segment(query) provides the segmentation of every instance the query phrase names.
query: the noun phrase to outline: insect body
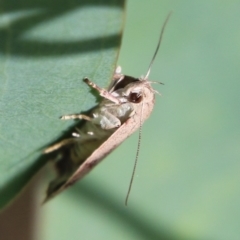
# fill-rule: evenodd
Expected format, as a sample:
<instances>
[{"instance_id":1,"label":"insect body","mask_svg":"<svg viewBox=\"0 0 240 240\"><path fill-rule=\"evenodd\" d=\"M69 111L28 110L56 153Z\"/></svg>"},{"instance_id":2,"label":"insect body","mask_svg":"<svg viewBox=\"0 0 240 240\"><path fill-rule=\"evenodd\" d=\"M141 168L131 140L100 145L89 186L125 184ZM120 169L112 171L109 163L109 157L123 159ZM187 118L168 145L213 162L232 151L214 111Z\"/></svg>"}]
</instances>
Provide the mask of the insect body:
<instances>
[{"instance_id":1,"label":"insect body","mask_svg":"<svg viewBox=\"0 0 240 240\"><path fill-rule=\"evenodd\" d=\"M44 152L48 153L56 151L55 164L58 174L57 178L50 183L47 192L46 200L51 198L85 176L89 171L107 155L124 141L128 137L139 128L142 124L150 115L154 106L154 100L156 91L151 87L151 83L148 79L151 67L159 48L164 28L170 15L169 14L163 26L158 44L146 76L142 78L135 78L121 74L121 67L117 68L113 77L112 83L108 90L102 89L86 78L84 80L89 86L97 90L103 98L102 102L87 116L82 114L67 115L62 117L63 120L74 119L84 119L85 123L80 128L76 128L76 132L72 134L72 138L66 139L47 148Z\"/></svg>"},{"instance_id":2,"label":"insect body","mask_svg":"<svg viewBox=\"0 0 240 240\"><path fill-rule=\"evenodd\" d=\"M58 149L58 155L56 159L56 167L59 174L58 178L50 184L47 194L47 199L71 185L77 180L81 178L86 174L102 159L114 149L135 131L139 128L140 124L139 118L143 122L149 117L154 105L154 97L155 93L150 84L147 80L134 78L122 75L118 67L114 76L113 84L109 91L100 88L85 78L85 82L89 85L99 90L100 94L103 95L104 99L97 108L93 110L90 117L81 114L77 115L73 115L63 116L62 119L85 119L86 122L81 129L76 129L76 133L74 133L75 138L66 139L61 142L49 147L44 152L48 153Z\"/></svg>"}]
</instances>

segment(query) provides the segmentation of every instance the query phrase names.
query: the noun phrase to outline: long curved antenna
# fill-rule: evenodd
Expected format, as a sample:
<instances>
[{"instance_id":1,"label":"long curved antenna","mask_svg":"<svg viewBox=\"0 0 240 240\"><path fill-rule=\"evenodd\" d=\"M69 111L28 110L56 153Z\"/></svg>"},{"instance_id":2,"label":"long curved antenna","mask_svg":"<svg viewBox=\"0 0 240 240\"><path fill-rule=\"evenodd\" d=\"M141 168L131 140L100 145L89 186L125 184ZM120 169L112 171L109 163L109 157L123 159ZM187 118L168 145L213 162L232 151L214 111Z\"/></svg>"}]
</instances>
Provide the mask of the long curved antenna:
<instances>
[{"instance_id":1,"label":"long curved antenna","mask_svg":"<svg viewBox=\"0 0 240 240\"><path fill-rule=\"evenodd\" d=\"M173 12L170 12L167 17L162 27L158 43L155 51L149 66L147 73L144 78L146 80L148 77L150 73L152 65L158 52L162 39L165 27L172 13Z\"/></svg>"},{"instance_id":2,"label":"long curved antenna","mask_svg":"<svg viewBox=\"0 0 240 240\"><path fill-rule=\"evenodd\" d=\"M130 181L129 187L127 193L125 200L125 206L127 206L129 197L131 190L136 169L139 155L141 141L142 131L142 117L144 105L143 106L144 100L142 103L141 110L139 128L139 135L137 149L134 165L131 178ZM173 12L170 12L167 17L162 27L159 40L155 51L153 57L151 61L146 75L144 78L146 80L148 77L150 73L151 67L154 61L159 49L163 34L165 27L172 13ZM150 83L155 83L164 84L160 82L155 82L153 81Z\"/></svg>"},{"instance_id":3,"label":"long curved antenna","mask_svg":"<svg viewBox=\"0 0 240 240\"><path fill-rule=\"evenodd\" d=\"M131 190L135 174L138 161L139 154L140 150L141 139L142 135L142 117L144 105L143 106L144 101L142 101L141 112L140 116L139 131L138 142L136 155L133 169L130 181L129 186L125 200L125 206L127 206L129 197Z\"/></svg>"}]
</instances>

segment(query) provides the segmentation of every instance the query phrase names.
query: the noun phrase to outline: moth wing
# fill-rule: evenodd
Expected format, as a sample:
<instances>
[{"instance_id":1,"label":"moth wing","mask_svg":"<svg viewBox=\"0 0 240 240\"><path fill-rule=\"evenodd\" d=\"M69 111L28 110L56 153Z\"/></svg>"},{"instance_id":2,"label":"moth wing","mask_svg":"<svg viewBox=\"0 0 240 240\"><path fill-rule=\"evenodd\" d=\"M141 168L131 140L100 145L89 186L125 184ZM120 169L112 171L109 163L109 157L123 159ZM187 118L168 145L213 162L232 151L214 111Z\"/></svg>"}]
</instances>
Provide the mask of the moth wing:
<instances>
[{"instance_id":1,"label":"moth wing","mask_svg":"<svg viewBox=\"0 0 240 240\"><path fill-rule=\"evenodd\" d=\"M145 97L145 103L141 106L135 109L135 114L125 121L116 131L112 133L110 137L105 141L95 150L92 153L79 167L69 178L59 189L48 194L44 202L48 200L67 188L72 185L78 180L82 178L94 167L105 157L124 141L127 138L140 127L140 126L150 115L153 109L154 105L154 91L150 87L148 93Z\"/></svg>"},{"instance_id":2,"label":"moth wing","mask_svg":"<svg viewBox=\"0 0 240 240\"><path fill-rule=\"evenodd\" d=\"M79 167L75 172L57 191L53 192L47 196L45 202L52 198L67 188L72 185L78 180L82 178L89 172L105 157L110 153L135 131L139 128L139 122L138 122L133 118L129 118L126 122L122 124L120 128L119 128L104 142L100 145L100 147L93 152Z\"/></svg>"}]
</instances>

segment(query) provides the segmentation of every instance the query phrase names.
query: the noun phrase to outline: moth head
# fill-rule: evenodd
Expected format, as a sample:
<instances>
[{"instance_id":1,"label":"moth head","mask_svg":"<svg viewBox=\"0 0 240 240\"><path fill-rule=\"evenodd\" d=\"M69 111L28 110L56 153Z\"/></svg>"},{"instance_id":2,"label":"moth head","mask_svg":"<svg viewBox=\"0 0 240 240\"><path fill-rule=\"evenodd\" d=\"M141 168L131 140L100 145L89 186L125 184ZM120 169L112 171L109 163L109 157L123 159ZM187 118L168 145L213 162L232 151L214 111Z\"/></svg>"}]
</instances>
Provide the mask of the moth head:
<instances>
[{"instance_id":1,"label":"moth head","mask_svg":"<svg viewBox=\"0 0 240 240\"><path fill-rule=\"evenodd\" d=\"M127 101L132 103L135 104L139 104L143 102L145 103L154 101L154 91L151 86L149 82L146 80L139 79L138 81L129 84L124 88L123 95Z\"/></svg>"}]
</instances>

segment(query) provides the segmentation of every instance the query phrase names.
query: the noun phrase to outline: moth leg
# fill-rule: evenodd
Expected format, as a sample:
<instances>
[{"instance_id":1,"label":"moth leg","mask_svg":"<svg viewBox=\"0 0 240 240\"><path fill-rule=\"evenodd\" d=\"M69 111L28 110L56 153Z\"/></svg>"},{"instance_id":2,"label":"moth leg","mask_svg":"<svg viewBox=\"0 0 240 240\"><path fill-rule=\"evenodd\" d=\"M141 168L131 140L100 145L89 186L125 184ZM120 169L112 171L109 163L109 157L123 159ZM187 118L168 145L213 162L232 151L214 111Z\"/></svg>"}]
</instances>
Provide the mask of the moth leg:
<instances>
[{"instance_id":1,"label":"moth leg","mask_svg":"<svg viewBox=\"0 0 240 240\"><path fill-rule=\"evenodd\" d=\"M86 115L80 114L72 114L70 115L65 115L60 118L62 120L77 119L83 119L88 121L92 121L92 118Z\"/></svg>"},{"instance_id":2,"label":"moth leg","mask_svg":"<svg viewBox=\"0 0 240 240\"><path fill-rule=\"evenodd\" d=\"M121 74L122 73L122 69L121 66L117 66L117 68L115 70L115 74Z\"/></svg>"},{"instance_id":3,"label":"moth leg","mask_svg":"<svg viewBox=\"0 0 240 240\"><path fill-rule=\"evenodd\" d=\"M115 82L119 82L124 78L124 74L123 76L121 66L118 66L115 71L113 78L115 81Z\"/></svg>"},{"instance_id":4,"label":"moth leg","mask_svg":"<svg viewBox=\"0 0 240 240\"><path fill-rule=\"evenodd\" d=\"M101 128L106 129L110 129L118 127L121 125L121 121L116 117L112 114L106 111L103 112L105 113L93 113L93 118L90 117L86 115L80 114L65 115L61 117L61 120L78 119L83 119L91 122L98 125L101 125ZM78 137L76 134L74 137Z\"/></svg>"},{"instance_id":5,"label":"moth leg","mask_svg":"<svg viewBox=\"0 0 240 240\"><path fill-rule=\"evenodd\" d=\"M98 86L87 78L84 78L84 82L91 87L95 89L99 92L100 96L101 96L117 104L121 104L121 102L118 98L114 96L109 92L103 88L102 88Z\"/></svg>"},{"instance_id":6,"label":"moth leg","mask_svg":"<svg viewBox=\"0 0 240 240\"><path fill-rule=\"evenodd\" d=\"M42 152L47 153L49 153L54 151L62 147L63 146L68 145L66 144L70 144L76 142L76 139L74 138L68 138L70 139L65 139L47 148Z\"/></svg>"}]
</instances>

